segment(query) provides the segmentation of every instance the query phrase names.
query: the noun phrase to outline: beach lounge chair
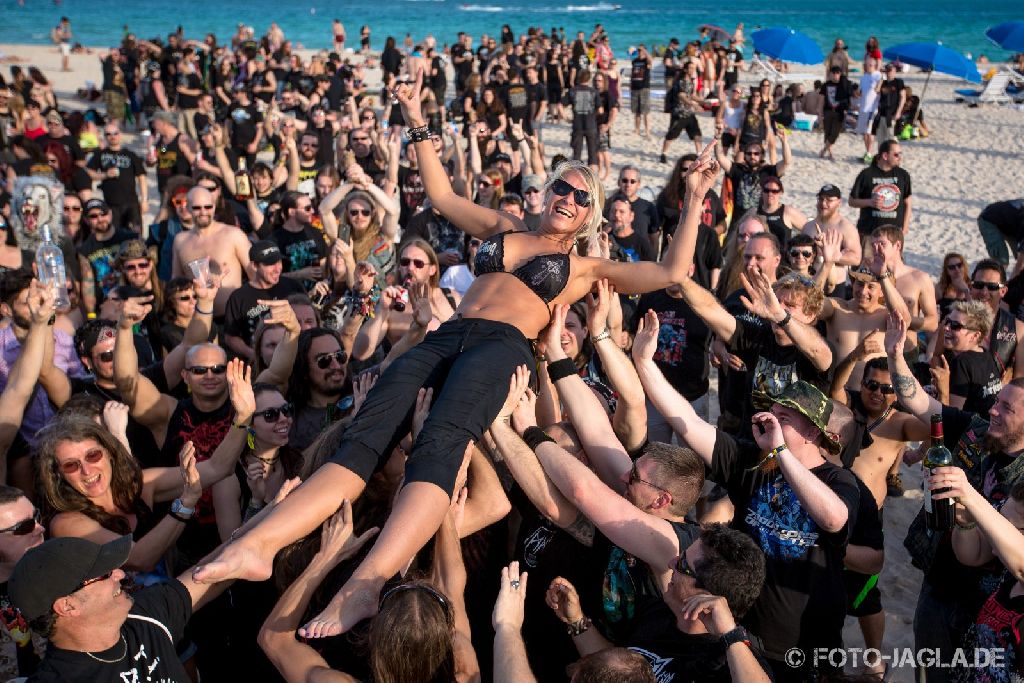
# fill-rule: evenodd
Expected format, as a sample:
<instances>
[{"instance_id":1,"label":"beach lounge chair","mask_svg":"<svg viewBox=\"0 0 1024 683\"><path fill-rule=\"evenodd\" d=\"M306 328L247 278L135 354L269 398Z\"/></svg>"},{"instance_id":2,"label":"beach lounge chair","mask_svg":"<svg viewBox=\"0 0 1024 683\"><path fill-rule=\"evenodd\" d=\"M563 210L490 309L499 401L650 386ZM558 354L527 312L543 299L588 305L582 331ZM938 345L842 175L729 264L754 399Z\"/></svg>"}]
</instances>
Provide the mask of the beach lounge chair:
<instances>
[{"instance_id":1,"label":"beach lounge chair","mask_svg":"<svg viewBox=\"0 0 1024 683\"><path fill-rule=\"evenodd\" d=\"M796 83L811 82L820 77L810 73L782 73L773 65L768 61L763 59L758 55L754 55L750 63L750 71L760 70L774 83Z\"/></svg>"},{"instance_id":2,"label":"beach lounge chair","mask_svg":"<svg viewBox=\"0 0 1024 683\"><path fill-rule=\"evenodd\" d=\"M965 102L973 106L981 104L996 104L1009 103L1012 99L1007 93L1007 88L1010 84L1012 74L1007 70L1000 70L992 76L982 90L970 89L955 89L954 99L958 102Z\"/></svg>"}]
</instances>

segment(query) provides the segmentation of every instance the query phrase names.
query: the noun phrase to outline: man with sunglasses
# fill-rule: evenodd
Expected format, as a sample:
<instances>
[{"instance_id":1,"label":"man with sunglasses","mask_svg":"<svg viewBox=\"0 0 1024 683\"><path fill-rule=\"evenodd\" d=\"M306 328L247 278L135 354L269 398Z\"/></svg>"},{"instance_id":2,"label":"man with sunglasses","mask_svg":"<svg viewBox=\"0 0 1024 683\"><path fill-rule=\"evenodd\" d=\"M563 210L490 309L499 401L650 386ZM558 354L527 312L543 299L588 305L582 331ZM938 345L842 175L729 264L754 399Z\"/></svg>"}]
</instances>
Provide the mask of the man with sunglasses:
<instances>
[{"instance_id":1,"label":"man with sunglasses","mask_svg":"<svg viewBox=\"0 0 1024 683\"><path fill-rule=\"evenodd\" d=\"M746 212L757 207L760 200L762 179L769 177L782 178L791 162L791 153L789 143L783 142L783 160L775 164L766 164L764 146L758 142L751 142L743 148L742 160L738 157L736 161L729 157L722 145L715 145L715 155L725 174L732 182L734 206L731 229Z\"/></svg>"},{"instance_id":2,"label":"man with sunglasses","mask_svg":"<svg viewBox=\"0 0 1024 683\"><path fill-rule=\"evenodd\" d=\"M111 209L103 199L94 198L85 203L84 210L84 221L90 232L89 238L80 244L77 249L82 276L82 305L87 316L98 313L100 305L118 283L118 273L115 267L116 255L121 244L129 240L137 238L137 234L129 229L118 228L114 222Z\"/></svg>"},{"instance_id":3,"label":"man with sunglasses","mask_svg":"<svg viewBox=\"0 0 1024 683\"><path fill-rule=\"evenodd\" d=\"M295 413L289 438L289 446L302 450L309 446L323 430L342 417L343 411L339 405L344 392L348 359L337 332L323 328L305 329L299 336L297 351L292 373L288 383L287 395Z\"/></svg>"},{"instance_id":4,"label":"man with sunglasses","mask_svg":"<svg viewBox=\"0 0 1024 683\"><path fill-rule=\"evenodd\" d=\"M9 595L8 582L18 562L27 551L43 543L44 528L40 523L40 513L20 489L10 486L0 485L0 663L0 676L7 679L32 675L38 667L42 650L37 652L36 643L42 639L33 633L26 618L13 603Z\"/></svg>"},{"instance_id":5,"label":"man with sunglasses","mask_svg":"<svg viewBox=\"0 0 1024 683\"><path fill-rule=\"evenodd\" d=\"M632 211L632 220L631 225L636 234L648 239L651 234L660 231L661 223L657 209L653 203L639 196L639 192L641 188L641 175L639 169L632 165L626 165L619 172L617 195L623 197L627 200ZM611 202L605 204L605 218L611 220ZM652 247L657 247L652 240Z\"/></svg>"},{"instance_id":6,"label":"man with sunglasses","mask_svg":"<svg viewBox=\"0 0 1024 683\"><path fill-rule=\"evenodd\" d=\"M843 557L859 503L859 490L853 473L824 459L820 448L836 455L842 449L837 437L827 430L833 402L812 385L798 380L776 394L758 393L758 411L751 419L754 442L739 440L699 418L687 401L674 391L658 370L649 349L653 344L640 342L641 354L634 345L634 360L645 391L660 413L674 416L674 431L699 455L709 469L709 478L725 487L736 509L732 527L751 536L766 556L765 588L741 623L761 641L776 681L806 681L810 672L815 648L842 648L842 634L846 611L846 593L843 581ZM796 646L806 658L795 667L787 651ZM830 663L818 661L818 669L828 668Z\"/></svg>"},{"instance_id":7,"label":"man with sunglasses","mask_svg":"<svg viewBox=\"0 0 1024 683\"><path fill-rule=\"evenodd\" d=\"M98 150L89 158L86 168L93 180L99 182L104 199L111 208L113 215L113 221L119 228L129 228L138 233L142 231L143 215L148 208L148 189L145 166L142 157L130 150L123 148L121 127L114 121L110 121L104 126L103 133L106 143L105 148Z\"/></svg>"},{"instance_id":8,"label":"man with sunglasses","mask_svg":"<svg viewBox=\"0 0 1024 683\"><path fill-rule=\"evenodd\" d=\"M895 225L906 235L912 220L912 188L910 174L900 165L902 160L902 148L898 140L886 140L879 145L879 151L869 166L860 172L854 182L848 202L851 207L861 209L856 228L862 236L867 236L875 229L883 225Z\"/></svg>"},{"instance_id":9,"label":"man with sunglasses","mask_svg":"<svg viewBox=\"0 0 1024 683\"><path fill-rule=\"evenodd\" d=\"M1019 312L1019 297L1016 292L1011 296L1011 285L1019 289L1013 279L1007 284L1004 269L997 260L983 259L977 263L971 276L969 292L971 300L984 302L992 311L994 316L991 332L986 345L1000 365L1005 381L1024 373L1024 323L1013 311ZM1004 305L1004 301L1010 306Z\"/></svg>"},{"instance_id":10,"label":"man with sunglasses","mask_svg":"<svg viewBox=\"0 0 1024 683\"><path fill-rule=\"evenodd\" d=\"M304 294L305 290L299 282L290 278L282 278L282 255L276 244L268 239L253 244L249 251L249 257L253 273L249 280L229 296L226 306L224 320L225 346L235 355L249 361L253 360L252 338L258 324L270 309L259 301L287 299L291 294Z\"/></svg>"}]
</instances>

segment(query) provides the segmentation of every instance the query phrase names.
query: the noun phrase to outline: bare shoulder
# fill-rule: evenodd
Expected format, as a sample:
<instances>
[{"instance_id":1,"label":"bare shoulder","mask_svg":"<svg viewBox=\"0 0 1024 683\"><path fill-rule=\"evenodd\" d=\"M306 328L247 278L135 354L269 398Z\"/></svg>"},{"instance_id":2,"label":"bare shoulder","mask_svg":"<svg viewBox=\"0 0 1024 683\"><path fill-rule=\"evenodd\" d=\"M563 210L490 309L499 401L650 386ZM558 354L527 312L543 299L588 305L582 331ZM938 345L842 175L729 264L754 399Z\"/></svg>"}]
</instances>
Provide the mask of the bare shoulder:
<instances>
[{"instance_id":1,"label":"bare shoulder","mask_svg":"<svg viewBox=\"0 0 1024 683\"><path fill-rule=\"evenodd\" d=\"M51 537L79 537L88 538L98 531L104 531L98 522L80 512L60 512L50 520L49 531Z\"/></svg>"}]
</instances>

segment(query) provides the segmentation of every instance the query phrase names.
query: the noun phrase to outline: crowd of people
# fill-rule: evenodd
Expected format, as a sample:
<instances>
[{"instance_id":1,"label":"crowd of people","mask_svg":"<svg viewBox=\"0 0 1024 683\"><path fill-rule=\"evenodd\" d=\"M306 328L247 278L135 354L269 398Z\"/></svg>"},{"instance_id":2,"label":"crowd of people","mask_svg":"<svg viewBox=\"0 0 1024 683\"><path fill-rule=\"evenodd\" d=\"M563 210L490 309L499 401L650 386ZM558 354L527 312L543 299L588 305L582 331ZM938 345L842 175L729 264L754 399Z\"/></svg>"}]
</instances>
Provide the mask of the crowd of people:
<instances>
[{"instance_id":1,"label":"crowd of people","mask_svg":"<svg viewBox=\"0 0 1024 683\"><path fill-rule=\"evenodd\" d=\"M856 129L865 138L866 165L850 188L821 184L812 216L784 200L792 161L786 128L800 111L818 112L829 151L850 112L849 58L839 40L815 92L746 83L742 35L631 49L629 69L619 67L603 26L569 39L558 29L457 37L450 48L388 37L377 61L364 25L358 58L335 20L331 52L302 58L275 24L260 38L243 25L231 40L135 37L101 54L103 109L71 110L38 69L13 67L0 92L0 387L0 677L44 681L197 680L552 681L813 681L856 677L813 653L842 647L845 617L857 617L865 648L883 648L886 620L877 578L888 561L924 571L913 628L917 648L1003 648L991 666L926 668L926 680L1019 680L1024 556L1024 274L1024 199L996 202L977 218L990 257L973 264L951 252L937 274L910 267L902 254L916 205L896 124L915 106L894 68L878 72L877 40L866 47ZM908 556L886 557L881 519L886 499L904 495L901 472L925 456L934 415L954 463L924 473L932 505L955 499L955 528L938 534L926 528L924 508L905 533ZM667 124L660 160L685 130L695 149L676 158L665 186L645 199L640 168L612 158L611 129L627 92L636 132L649 138L655 58L664 69ZM572 158L545 152L544 130L569 127ZM63 255L63 283L36 256L51 241ZM851 674L878 681L892 672L877 658Z\"/></svg>"}]
</instances>

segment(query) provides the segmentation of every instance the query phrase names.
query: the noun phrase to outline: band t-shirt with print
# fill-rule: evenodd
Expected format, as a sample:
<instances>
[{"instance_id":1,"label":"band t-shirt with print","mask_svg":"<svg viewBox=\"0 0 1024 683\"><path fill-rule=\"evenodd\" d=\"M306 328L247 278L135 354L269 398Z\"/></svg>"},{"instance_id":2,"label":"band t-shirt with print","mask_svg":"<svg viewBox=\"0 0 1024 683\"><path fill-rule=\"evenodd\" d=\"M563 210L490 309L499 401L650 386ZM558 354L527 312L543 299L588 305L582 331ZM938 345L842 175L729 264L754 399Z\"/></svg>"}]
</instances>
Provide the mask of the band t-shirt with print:
<instances>
[{"instance_id":1,"label":"band t-shirt with print","mask_svg":"<svg viewBox=\"0 0 1024 683\"><path fill-rule=\"evenodd\" d=\"M826 462L809 470L840 498L848 511L848 522L840 532L829 533L818 526L778 467L768 472L755 467L763 455L752 441L738 441L724 432L718 431L708 478L724 486L736 510L731 526L748 534L766 555L766 574L764 587L757 601L741 622L762 640L765 653L770 659L782 659L786 650L796 646L808 653L815 647L842 647L842 631L846 610L846 597L843 579L843 560L849 531L855 524L860 495L854 475L841 467Z\"/></svg>"},{"instance_id":2,"label":"band t-shirt with print","mask_svg":"<svg viewBox=\"0 0 1024 683\"><path fill-rule=\"evenodd\" d=\"M140 682L150 681L164 683L190 683L191 679L183 668L174 645L179 640L192 613L192 597L180 581L172 578L169 582L145 588L134 595L134 604L121 630L122 639L107 651L90 653L66 650L50 645L36 675L28 679L34 683L54 682L111 683Z\"/></svg>"}]
</instances>

